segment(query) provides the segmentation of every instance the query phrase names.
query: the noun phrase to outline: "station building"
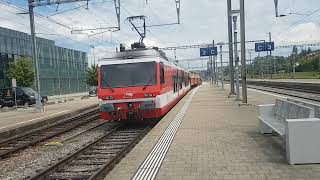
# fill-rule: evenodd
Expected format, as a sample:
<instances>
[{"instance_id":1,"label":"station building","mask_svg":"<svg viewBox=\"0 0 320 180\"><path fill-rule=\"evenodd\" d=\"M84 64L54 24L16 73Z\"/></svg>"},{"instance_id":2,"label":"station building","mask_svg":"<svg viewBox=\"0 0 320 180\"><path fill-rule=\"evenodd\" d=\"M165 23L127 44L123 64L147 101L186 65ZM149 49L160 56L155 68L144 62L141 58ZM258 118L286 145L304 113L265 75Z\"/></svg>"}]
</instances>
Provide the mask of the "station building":
<instances>
[{"instance_id":1,"label":"station building","mask_svg":"<svg viewBox=\"0 0 320 180\"><path fill-rule=\"evenodd\" d=\"M85 81L86 77L85 72L88 65L88 58L87 53L71 49L56 46L54 41L38 37L36 40L37 44L38 54L40 83L41 87L41 94L49 96L54 95L70 94L84 92L88 91L89 88ZM32 60L31 41L31 37L29 34L13 30L0 27L0 88L11 87L11 81L7 76L7 70L10 62L14 62L21 57L30 57Z\"/></svg>"}]
</instances>

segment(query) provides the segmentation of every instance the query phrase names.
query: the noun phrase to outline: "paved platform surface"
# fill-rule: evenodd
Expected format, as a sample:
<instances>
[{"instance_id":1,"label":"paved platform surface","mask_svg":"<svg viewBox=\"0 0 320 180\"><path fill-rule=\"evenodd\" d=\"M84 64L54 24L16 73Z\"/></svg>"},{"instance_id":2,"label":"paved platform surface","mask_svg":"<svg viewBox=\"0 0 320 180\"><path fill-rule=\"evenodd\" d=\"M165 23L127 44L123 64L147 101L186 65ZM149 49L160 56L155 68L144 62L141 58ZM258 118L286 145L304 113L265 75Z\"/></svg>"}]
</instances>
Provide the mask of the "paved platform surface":
<instances>
[{"instance_id":1,"label":"paved platform surface","mask_svg":"<svg viewBox=\"0 0 320 180\"><path fill-rule=\"evenodd\" d=\"M239 107L237 102L232 98L227 98L227 92L213 85L205 84L198 91L194 96L189 108L175 137L155 179L163 180L172 179L176 180L183 179L249 179L320 179L320 165L303 165L291 166L287 164L285 157L285 149L284 144L279 137L262 135L257 132L256 104L273 103L277 97L253 91L248 91L250 101L254 106L243 106ZM185 96L154 128L110 173L105 179L131 179L175 115L180 109L186 99Z\"/></svg>"},{"instance_id":2,"label":"paved platform surface","mask_svg":"<svg viewBox=\"0 0 320 180\"><path fill-rule=\"evenodd\" d=\"M304 83L320 83L320 79L248 79L248 81L268 81L283 82L289 82Z\"/></svg>"},{"instance_id":3,"label":"paved platform surface","mask_svg":"<svg viewBox=\"0 0 320 180\"><path fill-rule=\"evenodd\" d=\"M46 106L44 106L45 110L45 112L40 112L42 113L36 112L35 107L31 107L27 109L19 108L16 110L5 112L1 112L0 115L0 132L3 132L30 124L34 123L59 116L71 113L78 110L91 106L96 105L94 104L98 105L98 101L97 97L92 97L88 99L79 100L75 101L71 101L64 103L55 104Z\"/></svg>"}]
</instances>

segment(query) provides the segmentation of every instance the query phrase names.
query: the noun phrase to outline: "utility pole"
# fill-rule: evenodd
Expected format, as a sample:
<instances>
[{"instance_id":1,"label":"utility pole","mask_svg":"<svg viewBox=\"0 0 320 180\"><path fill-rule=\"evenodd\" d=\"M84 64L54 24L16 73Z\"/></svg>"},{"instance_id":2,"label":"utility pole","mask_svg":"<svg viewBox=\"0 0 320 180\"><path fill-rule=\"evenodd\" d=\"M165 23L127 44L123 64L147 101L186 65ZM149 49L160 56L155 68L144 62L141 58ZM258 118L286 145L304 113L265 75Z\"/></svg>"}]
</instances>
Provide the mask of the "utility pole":
<instances>
[{"instance_id":1,"label":"utility pole","mask_svg":"<svg viewBox=\"0 0 320 180\"><path fill-rule=\"evenodd\" d=\"M211 83L214 83L213 76L213 67L212 60L212 56L209 56L210 66L210 73Z\"/></svg>"},{"instance_id":2,"label":"utility pole","mask_svg":"<svg viewBox=\"0 0 320 180\"><path fill-rule=\"evenodd\" d=\"M213 56L214 62L213 60L214 64L214 75L215 83L218 87L218 79L217 74L218 70L217 61L217 56Z\"/></svg>"},{"instance_id":3,"label":"utility pole","mask_svg":"<svg viewBox=\"0 0 320 180\"><path fill-rule=\"evenodd\" d=\"M240 100L240 96L239 83L239 62L238 53L237 42L238 44L237 39L237 16L233 16L233 20L234 34L234 51L235 67L236 84L236 100Z\"/></svg>"},{"instance_id":4,"label":"utility pole","mask_svg":"<svg viewBox=\"0 0 320 180\"><path fill-rule=\"evenodd\" d=\"M292 57L293 65L292 63L293 67L292 66L293 70L293 79L295 79L296 75L295 76L296 72L295 74L296 68L295 70L296 66L296 61L298 50L297 49L297 45L296 47L294 44L292 53Z\"/></svg>"},{"instance_id":5,"label":"utility pole","mask_svg":"<svg viewBox=\"0 0 320 180\"><path fill-rule=\"evenodd\" d=\"M275 77L277 72L276 67L276 62L274 57L272 60L273 64L274 71L274 75ZM272 42L272 39L271 32L269 32L269 42ZM270 57L272 58L272 51L270 51Z\"/></svg>"},{"instance_id":6,"label":"utility pole","mask_svg":"<svg viewBox=\"0 0 320 180\"><path fill-rule=\"evenodd\" d=\"M37 91L36 104L36 108L39 112L43 112L44 111L43 108L41 101L41 97L40 93L41 93L40 89L40 85L39 68L38 57L36 41L35 29L34 16L34 7L31 3L31 0L28 1L29 13L30 21L31 37L32 55L35 72L35 86Z\"/></svg>"},{"instance_id":7,"label":"utility pole","mask_svg":"<svg viewBox=\"0 0 320 180\"><path fill-rule=\"evenodd\" d=\"M216 77L216 56L212 56L213 70L213 74L214 84L217 84Z\"/></svg>"},{"instance_id":8,"label":"utility pole","mask_svg":"<svg viewBox=\"0 0 320 180\"><path fill-rule=\"evenodd\" d=\"M294 55L293 60L293 78L294 80L296 76L295 73L296 59L296 55Z\"/></svg>"},{"instance_id":9,"label":"utility pole","mask_svg":"<svg viewBox=\"0 0 320 180\"><path fill-rule=\"evenodd\" d=\"M254 77L254 65L252 63L252 58L250 50L249 53L249 58L251 59L249 59L251 70L252 68L251 73L252 73L251 76L252 80Z\"/></svg>"},{"instance_id":10,"label":"utility pole","mask_svg":"<svg viewBox=\"0 0 320 180\"><path fill-rule=\"evenodd\" d=\"M241 41L241 61L242 79L242 93L243 103L247 103L247 90L246 73L246 55L245 53L246 49L245 42L245 9L244 0L240 0L240 23Z\"/></svg>"},{"instance_id":11,"label":"utility pole","mask_svg":"<svg viewBox=\"0 0 320 180\"><path fill-rule=\"evenodd\" d=\"M235 94L234 85L234 77L233 60L233 55L232 32L232 28L231 11L232 7L231 6L231 0L227 0L227 10L228 26L228 30L229 48L229 62L230 80L230 95L234 95Z\"/></svg>"},{"instance_id":12,"label":"utility pole","mask_svg":"<svg viewBox=\"0 0 320 180\"><path fill-rule=\"evenodd\" d=\"M95 53L95 46L91 45L90 47L92 48L93 54L93 61L94 59L93 63L95 65L96 64Z\"/></svg>"},{"instance_id":13,"label":"utility pole","mask_svg":"<svg viewBox=\"0 0 320 180\"><path fill-rule=\"evenodd\" d=\"M223 89L224 87L224 75L223 60L223 56L222 45L220 45L220 67L221 65L220 69L221 83Z\"/></svg>"},{"instance_id":14,"label":"utility pole","mask_svg":"<svg viewBox=\"0 0 320 180\"><path fill-rule=\"evenodd\" d=\"M174 55L175 61L177 61L176 56L176 49L174 49Z\"/></svg>"}]
</instances>

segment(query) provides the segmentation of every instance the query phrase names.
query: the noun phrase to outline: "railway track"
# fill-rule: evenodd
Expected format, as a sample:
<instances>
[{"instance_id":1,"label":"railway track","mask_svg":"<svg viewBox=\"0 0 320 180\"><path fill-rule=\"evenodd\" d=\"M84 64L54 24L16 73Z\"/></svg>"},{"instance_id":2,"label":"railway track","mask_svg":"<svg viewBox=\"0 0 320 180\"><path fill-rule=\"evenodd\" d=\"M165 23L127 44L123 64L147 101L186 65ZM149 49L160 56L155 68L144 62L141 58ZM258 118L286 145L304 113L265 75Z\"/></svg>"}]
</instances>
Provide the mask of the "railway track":
<instances>
[{"instance_id":1,"label":"railway track","mask_svg":"<svg viewBox=\"0 0 320 180\"><path fill-rule=\"evenodd\" d=\"M261 81L248 81L248 87L254 89L270 92L285 95L303 99L318 102L320 102L320 84L304 83L300 83L292 82L294 83L288 82L281 82Z\"/></svg>"},{"instance_id":2,"label":"railway track","mask_svg":"<svg viewBox=\"0 0 320 180\"><path fill-rule=\"evenodd\" d=\"M306 93L315 94L320 94L320 84L310 83L303 83L289 82L285 82L259 81L248 81L249 86L250 85L253 85L267 87L280 89L294 91L302 92Z\"/></svg>"},{"instance_id":3,"label":"railway track","mask_svg":"<svg viewBox=\"0 0 320 180\"><path fill-rule=\"evenodd\" d=\"M115 128L103 136L92 142L70 155L62 159L58 162L30 178L30 180L47 179L92 179L97 179L101 178L107 174L113 167L129 150L133 148L136 143L150 130L150 126L139 127L135 127L122 125Z\"/></svg>"},{"instance_id":4,"label":"railway track","mask_svg":"<svg viewBox=\"0 0 320 180\"><path fill-rule=\"evenodd\" d=\"M95 120L99 119L98 109L96 107L95 109L85 112L77 116L69 118L46 127L38 129L22 135L6 140L0 143L0 159L7 157L14 153L19 151L27 147L38 143L66 132L76 128L87 123L89 123Z\"/></svg>"}]
</instances>

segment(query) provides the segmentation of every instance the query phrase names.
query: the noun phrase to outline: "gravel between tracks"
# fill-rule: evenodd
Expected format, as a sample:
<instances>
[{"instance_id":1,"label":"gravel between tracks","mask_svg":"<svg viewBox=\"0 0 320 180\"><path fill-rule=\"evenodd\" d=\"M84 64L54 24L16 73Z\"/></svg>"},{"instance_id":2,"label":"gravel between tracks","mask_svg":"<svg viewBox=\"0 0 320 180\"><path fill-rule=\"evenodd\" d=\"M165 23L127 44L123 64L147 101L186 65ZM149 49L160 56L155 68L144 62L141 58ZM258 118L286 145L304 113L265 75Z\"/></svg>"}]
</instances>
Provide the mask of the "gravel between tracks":
<instances>
[{"instance_id":1,"label":"gravel between tracks","mask_svg":"<svg viewBox=\"0 0 320 180\"><path fill-rule=\"evenodd\" d=\"M48 146L44 144L54 141L51 139L34 147L30 147L22 151L11 157L0 160L0 179L6 180L17 179L23 179L28 177L34 174L38 171L46 167L71 153L75 151L79 148L93 140L101 136L111 129L117 124L113 123L107 123L94 130L89 131L72 138L72 141L67 141L62 144L58 143ZM57 142L57 140L62 140L71 136L75 134L75 132L65 133L62 137L53 138Z\"/></svg>"}]
</instances>

